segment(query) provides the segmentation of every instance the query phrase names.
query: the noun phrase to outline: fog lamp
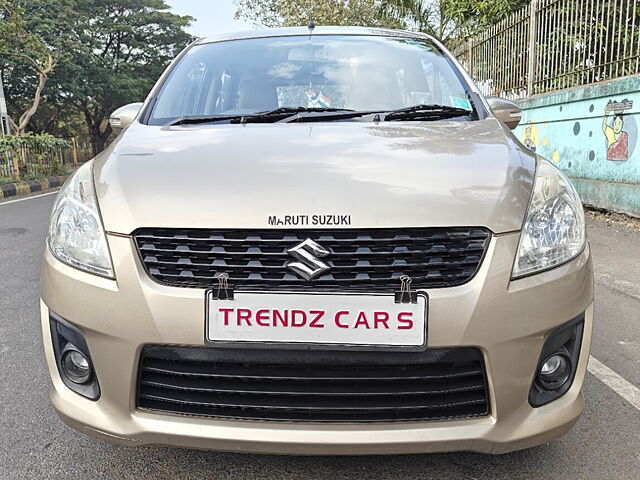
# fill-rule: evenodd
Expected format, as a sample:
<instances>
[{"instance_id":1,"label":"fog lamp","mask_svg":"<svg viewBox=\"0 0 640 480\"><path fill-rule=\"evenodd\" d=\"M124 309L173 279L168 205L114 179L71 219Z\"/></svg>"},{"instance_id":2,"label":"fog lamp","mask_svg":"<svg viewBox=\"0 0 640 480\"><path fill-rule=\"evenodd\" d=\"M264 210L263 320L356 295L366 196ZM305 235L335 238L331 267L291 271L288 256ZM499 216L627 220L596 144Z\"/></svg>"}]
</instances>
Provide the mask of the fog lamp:
<instances>
[{"instance_id":1,"label":"fog lamp","mask_svg":"<svg viewBox=\"0 0 640 480\"><path fill-rule=\"evenodd\" d=\"M66 387L84 397L94 401L100 398L100 390L97 375L84 335L78 328L50 311L50 321L51 337L56 363L60 377Z\"/></svg>"},{"instance_id":2,"label":"fog lamp","mask_svg":"<svg viewBox=\"0 0 640 480\"><path fill-rule=\"evenodd\" d=\"M557 399L563 395L570 389L576 374L577 367L579 363L581 346L584 328L585 314L583 313L577 317L551 331L544 342L536 368L532 373L532 383L529 395L529 402L532 407L540 407Z\"/></svg>"},{"instance_id":3,"label":"fog lamp","mask_svg":"<svg viewBox=\"0 0 640 480\"><path fill-rule=\"evenodd\" d=\"M571 362L568 356L564 353L555 353L547 358L543 363L540 369L538 376L539 382L542 387L548 390L555 390L562 386L569 378L571 371Z\"/></svg>"},{"instance_id":4,"label":"fog lamp","mask_svg":"<svg viewBox=\"0 0 640 480\"><path fill-rule=\"evenodd\" d=\"M89 381L92 375L92 369L88 359L74 346L68 344L64 352L61 360L63 371L68 378L73 382L79 384L83 384Z\"/></svg>"}]
</instances>

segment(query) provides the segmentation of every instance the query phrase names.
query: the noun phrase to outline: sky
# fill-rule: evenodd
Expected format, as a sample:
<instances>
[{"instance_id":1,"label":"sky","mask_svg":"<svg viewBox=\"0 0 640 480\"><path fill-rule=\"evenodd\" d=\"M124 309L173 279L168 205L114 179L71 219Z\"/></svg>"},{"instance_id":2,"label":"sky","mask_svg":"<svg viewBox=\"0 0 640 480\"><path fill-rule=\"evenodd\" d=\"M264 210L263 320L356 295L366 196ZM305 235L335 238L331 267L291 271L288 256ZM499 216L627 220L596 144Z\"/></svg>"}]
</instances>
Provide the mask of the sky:
<instances>
[{"instance_id":1,"label":"sky","mask_svg":"<svg viewBox=\"0 0 640 480\"><path fill-rule=\"evenodd\" d=\"M189 30L192 35L199 37L203 37L216 34L250 29L253 28L251 23L241 20L234 19L234 14L236 10L233 0L165 0L166 3L171 6L173 12L182 15L190 15L196 19Z\"/></svg>"}]
</instances>

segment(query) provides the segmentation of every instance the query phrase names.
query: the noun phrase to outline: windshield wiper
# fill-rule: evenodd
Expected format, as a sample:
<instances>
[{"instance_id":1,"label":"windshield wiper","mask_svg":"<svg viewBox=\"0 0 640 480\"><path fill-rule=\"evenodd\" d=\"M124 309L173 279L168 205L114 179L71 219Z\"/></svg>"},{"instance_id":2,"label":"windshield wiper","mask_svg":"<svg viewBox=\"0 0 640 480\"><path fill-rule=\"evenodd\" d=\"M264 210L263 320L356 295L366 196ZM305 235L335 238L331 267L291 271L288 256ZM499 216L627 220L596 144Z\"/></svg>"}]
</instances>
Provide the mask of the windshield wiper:
<instances>
[{"instance_id":1,"label":"windshield wiper","mask_svg":"<svg viewBox=\"0 0 640 480\"><path fill-rule=\"evenodd\" d=\"M283 107L263 112L258 112L255 114L246 116L242 121L244 123L250 123L273 122L286 123L300 121L305 121L304 118L332 118L335 116L354 115L355 111L350 109L343 108L321 107Z\"/></svg>"},{"instance_id":2,"label":"windshield wiper","mask_svg":"<svg viewBox=\"0 0 640 480\"><path fill-rule=\"evenodd\" d=\"M384 120L387 121L411 119L436 119L449 118L461 116L467 116L473 114L473 112L463 108L434 104L421 104L395 110L390 112L385 115Z\"/></svg>"},{"instance_id":3,"label":"windshield wiper","mask_svg":"<svg viewBox=\"0 0 640 480\"><path fill-rule=\"evenodd\" d=\"M337 109L333 111L329 110L324 111L318 110L314 110L302 111L287 118L280 120L279 123L308 122L343 120L384 113L385 112L380 110L364 111L360 111L348 109Z\"/></svg>"},{"instance_id":4,"label":"windshield wiper","mask_svg":"<svg viewBox=\"0 0 640 480\"><path fill-rule=\"evenodd\" d=\"M224 114L209 116L193 116L181 117L167 124L167 126L171 126L189 124L195 124L210 123L226 121L230 123L271 123L283 120L287 120L302 113L322 114L329 113L350 113L354 112L353 110L338 108L310 107L282 107L276 109L244 114Z\"/></svg>"},{"instance_id":5,"label":"windshield wiper","mask_svg":"<svg viewBox=\"0 0 640 480\"><path fill-rule=\"evenodd\" d=\"M241 119L243 115L215 115L213 116L186 116L180 117L166 124L167 127L179 125L193 124L212 123L222 121L230 121L236 119Z\"/></svg>"},{"instance_id":6,"label":"windshield wiper","mask_svg":"<svg viewBox=\"0 0 640 480\"><path fill-rule=\"evenodd\" d=\"M282 107L276 109L244 114L224 114L209 116L183 116L167 124L168 126L222 122L237 123L281 123L304 122L343 120L385 113L381 110L359 111L343 108L307 107ZM399 109L386 113L384 120L387 121L413 119L438 119L472 115L473 112L462 108L443 105L426 105L422 104Z\"/></svg>"}]
</instances>

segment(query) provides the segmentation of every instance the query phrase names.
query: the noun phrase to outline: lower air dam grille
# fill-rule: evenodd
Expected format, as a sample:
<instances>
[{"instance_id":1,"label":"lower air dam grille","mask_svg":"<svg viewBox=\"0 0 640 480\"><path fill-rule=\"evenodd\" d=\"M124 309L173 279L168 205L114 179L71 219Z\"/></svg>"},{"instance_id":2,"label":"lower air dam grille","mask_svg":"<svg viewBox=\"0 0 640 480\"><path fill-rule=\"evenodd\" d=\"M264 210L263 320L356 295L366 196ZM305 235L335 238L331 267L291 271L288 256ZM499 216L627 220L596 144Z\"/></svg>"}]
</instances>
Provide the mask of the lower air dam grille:
<instances>
[{"instance_id":1,"label":"lower air dam grille","mask_svg":"<svg viewBox=\"0 0 640 480\"><path fill-rule=\"evenodd\" d=\"M377 422L437 420L485 416L489 414L488 392L483 358L479 350L471 348L434 349L423 352L355 352L241 350L183 347L146 346L141 355L137 403L139 408L170 413L234 419L315 422Z\"/></svg>"}]
</instances>

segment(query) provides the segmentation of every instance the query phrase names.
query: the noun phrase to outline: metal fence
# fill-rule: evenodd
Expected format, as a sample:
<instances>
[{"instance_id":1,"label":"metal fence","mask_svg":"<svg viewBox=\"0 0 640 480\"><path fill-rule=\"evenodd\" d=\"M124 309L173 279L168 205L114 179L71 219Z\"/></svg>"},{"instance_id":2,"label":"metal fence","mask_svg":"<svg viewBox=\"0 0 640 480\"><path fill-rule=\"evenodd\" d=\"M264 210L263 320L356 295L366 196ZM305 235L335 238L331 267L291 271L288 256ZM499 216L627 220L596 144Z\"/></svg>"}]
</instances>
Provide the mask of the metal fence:
<instances>
[{"instance_id":1,"label":"metal fence","mask_svg":"<svg viewBox=\"0 0 640 480\"><path fill-rule=\"evenodd\" d=\"M565 88L598 82L640 72L640 0L533 0L530 4L484 32L480 35L454 47L453 52L473 77L486 96L501 96L515 99Z\"/></svg>"},{"instance_id":2,"label":"metal fence","mask_svg":"<svg viewBox=\"0 0 640 480\"><path fill-rule=\"evenodd\" d=\"M74 168L93 157L91 145L88 141L72 138L67 141L67 146L51 148L21 147L7 150L0 153L0 180L8 181L43 178L43 177L59 175Z\"/></svg>"}]
</instances>

